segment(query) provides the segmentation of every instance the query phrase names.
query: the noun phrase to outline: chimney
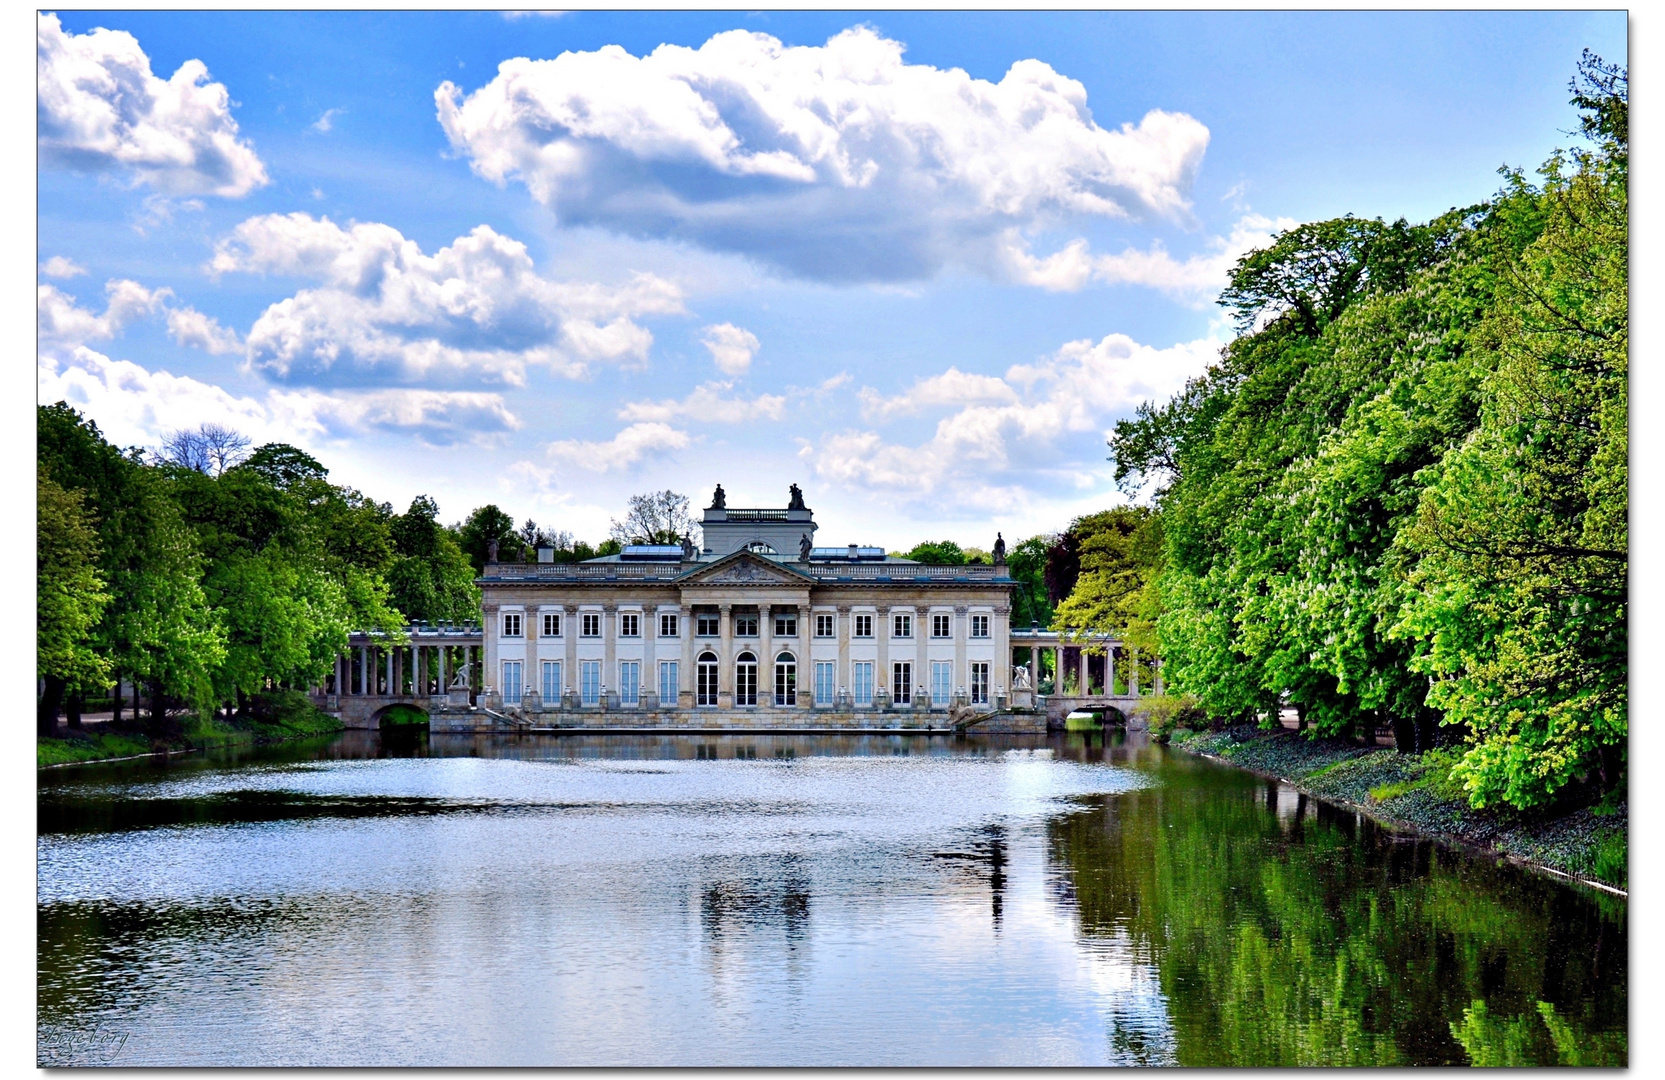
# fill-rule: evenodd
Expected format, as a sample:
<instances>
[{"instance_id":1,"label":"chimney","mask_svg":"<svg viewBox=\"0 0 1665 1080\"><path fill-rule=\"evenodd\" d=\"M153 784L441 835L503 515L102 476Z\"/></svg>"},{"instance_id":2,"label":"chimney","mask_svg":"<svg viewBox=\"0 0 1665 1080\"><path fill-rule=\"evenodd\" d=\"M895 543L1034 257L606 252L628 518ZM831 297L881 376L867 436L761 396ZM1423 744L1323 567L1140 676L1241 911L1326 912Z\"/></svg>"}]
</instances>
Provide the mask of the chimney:
<instances>
[{"instance_id":1,"label":"chimney","mask_svg":"<svg viewBox=\"0 0 1665 1080\"><path fill-rule=\"evenodd\" d=\"M850 561L854 562L858 560L858 545L854 543L848 544L848 557Z\"/></svg>"}]
</instances>

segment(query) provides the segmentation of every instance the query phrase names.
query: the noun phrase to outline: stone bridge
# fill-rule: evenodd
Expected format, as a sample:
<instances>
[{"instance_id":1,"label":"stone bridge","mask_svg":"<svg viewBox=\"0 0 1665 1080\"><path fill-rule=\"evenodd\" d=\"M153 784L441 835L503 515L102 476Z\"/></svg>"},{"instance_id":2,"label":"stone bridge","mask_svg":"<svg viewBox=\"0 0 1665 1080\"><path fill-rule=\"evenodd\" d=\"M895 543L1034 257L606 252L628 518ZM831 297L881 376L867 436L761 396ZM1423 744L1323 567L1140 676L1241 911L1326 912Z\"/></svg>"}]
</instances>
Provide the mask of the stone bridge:
<instances>
[{"instance_id":1,"label":"stone bridge","mask_svg":"<svg viewBox=\"0 0 1665 1080\"><path fill-rule=\"evenodd\" d=\"M1135 724L1143 698L1140 683L1142 671L1150 675L1154 695L1164 693L1160 661L1141 663L1139 651L1108 635L1076 639L1058 631L1033 628L1028 630L1012 629L1009 636L1012 649L1014 699L1022 697L1021 687L1038 688L1042 677L1043 657L1050 653L1054 692L1035 695L1038 708L1044 708L1049 728L1060 728L1070 712L1115 708ZM1016 656L1021 649L1027 653L1026 662L1020 665Z\"/></svg>"},{"instance_id":2,"label":"stone bridge","mask_svg":"<svg viewBox=\"0 0 1665 1080\"><path fill-rule=\"evenodd\" d=\"M480 659L483 640L479 624L417 624L405 627L403 643L380 633L352 633L347 651L337 659L334 672L314 693L315 703L325 711L339 717L348 728L377 728L388 709L395 705L408 705L430 714L450 708L464 708L473 703L481 688Z\"/></svg>"}]
</instances>

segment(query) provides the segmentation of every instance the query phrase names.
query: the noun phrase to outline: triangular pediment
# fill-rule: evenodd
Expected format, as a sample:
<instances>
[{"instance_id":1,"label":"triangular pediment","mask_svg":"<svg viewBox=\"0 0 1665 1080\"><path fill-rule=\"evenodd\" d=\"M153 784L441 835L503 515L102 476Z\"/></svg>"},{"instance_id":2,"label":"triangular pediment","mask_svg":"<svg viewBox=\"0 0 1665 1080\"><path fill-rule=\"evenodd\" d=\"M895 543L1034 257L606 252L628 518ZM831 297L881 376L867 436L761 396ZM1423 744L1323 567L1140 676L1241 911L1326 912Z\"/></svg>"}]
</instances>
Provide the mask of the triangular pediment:
<instances>
[{"instance_id":1,"label":"triangular pediment","mask_svg":"<svg viewBox=\"0 0 1665 1080\"><path fill-rule=\"evenodd\" d=\"M795 587L813 583L815 579L807 574L747 551L737 551L685 575L680 581L685 585L764 586L787 585Z\"/></svg>"}]
</instances>

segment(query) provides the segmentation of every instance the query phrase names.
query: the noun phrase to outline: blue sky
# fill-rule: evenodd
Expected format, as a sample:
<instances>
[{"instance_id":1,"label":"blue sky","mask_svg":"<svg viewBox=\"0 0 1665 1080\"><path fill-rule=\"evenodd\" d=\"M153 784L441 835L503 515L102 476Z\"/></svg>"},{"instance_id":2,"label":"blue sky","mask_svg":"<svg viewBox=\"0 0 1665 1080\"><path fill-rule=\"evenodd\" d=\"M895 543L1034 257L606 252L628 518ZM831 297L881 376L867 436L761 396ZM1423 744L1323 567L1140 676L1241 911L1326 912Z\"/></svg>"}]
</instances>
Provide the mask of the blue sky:
<instances>
[{"instance_id":1,"label":"blue sky","mask_svg":"<svg viewBox=\"0 0 1665 1080\"><path fill-rule=\"evenodd\" d=\"M1565 90L1581 48L1624 58L1624 13L587 13L510 19L494 13L61 13L39 23L39 385L43 401L67 396L121 443L155 446L167 431L212 420L311 449L341 480L400 507L428 492L452 521L485 502L595 540L632 492L673 487L702 504L719 481L735 505L782 505L788 483L801 484L830 544L1029 536L1116 502L1103 437L1144 398L1165 397L1206 364L1226 332L1212 299L1233 257L1290 224L1347 213L1421 219L1489 196L1500 164L1535 167L1576 125Z\"/></svg>"}]
</instances>

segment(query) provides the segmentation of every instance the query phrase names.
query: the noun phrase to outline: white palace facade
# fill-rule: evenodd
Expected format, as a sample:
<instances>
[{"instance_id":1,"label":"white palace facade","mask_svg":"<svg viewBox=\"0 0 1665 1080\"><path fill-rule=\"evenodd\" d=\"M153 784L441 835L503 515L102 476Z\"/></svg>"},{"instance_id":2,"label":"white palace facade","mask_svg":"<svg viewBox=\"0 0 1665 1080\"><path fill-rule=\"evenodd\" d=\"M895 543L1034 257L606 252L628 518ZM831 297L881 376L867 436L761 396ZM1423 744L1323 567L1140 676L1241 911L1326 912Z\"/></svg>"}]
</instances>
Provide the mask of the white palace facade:
<instances>
[{"instance_id":1,"label":"white palace facade","mask_svg":"<svg viewBox=\"0 0 1665 1080\"><path fill-rule=\"evenodd\" d=\"M817 524L795 485L787 508L729 509L720 486L703 516L703 544L629 546L617 555L571 564L554 563L549 548L533 564L489 561L478 583L482 591L480 706L534 726L640 725L658 727L944 726L947 716L1004 710L1011 704L1011 602L1013 585L999 543L994 565L937 566L889 556L877 547L816 545Z\"/></svg>"}]
</instances>

